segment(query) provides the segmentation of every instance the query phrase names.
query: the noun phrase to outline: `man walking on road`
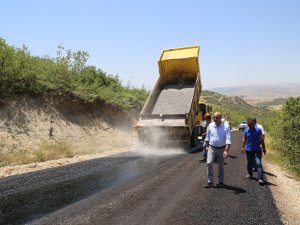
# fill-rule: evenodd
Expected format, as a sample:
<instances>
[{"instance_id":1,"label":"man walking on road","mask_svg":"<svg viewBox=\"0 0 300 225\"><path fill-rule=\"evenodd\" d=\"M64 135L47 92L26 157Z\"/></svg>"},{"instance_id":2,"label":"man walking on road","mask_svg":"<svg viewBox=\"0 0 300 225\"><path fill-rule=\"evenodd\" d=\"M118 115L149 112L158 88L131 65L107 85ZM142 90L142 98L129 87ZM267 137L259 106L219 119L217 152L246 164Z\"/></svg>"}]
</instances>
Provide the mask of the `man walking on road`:
<instances>
[{"instance_id":1,"label":"man walking on road","mask_svg":"<svg viewBox=\"0 0 300 225\"><path fill-rule=\"evenodd\" d=\"M253 119L248 117L247 121L249 127L244 130L244 134L242 148L242 153L244 153L246 149L247 163L247 167L248 173L246 176L247 179L252 179L253 173L253 161L255 160L256 165L258 174L258 181L260 185L264 185L263 174L263 170L261 161L262 155L262 150L265 155L266 153L265 145L264 141L261 128L255 127L255 123ZM260 144L262 145L262 149L261 151Z\"/></svg>"},{"instance_id":2,"label":"man walking on road","mask_svg":"<svg viewBox=\"0 0 300 225\"><path fill-rule=\"evenodd\" d=\"M231 142L230 127L222 121L222 114L219 112L215 112L213 118L214 122L211 122L207 129L207 133L205 141L206 143L207 158L208 182L204 187L207 188L214 187L213 170L213 166L214 160L216 157L218 160L218 169L219 167L218 179L219 183L215 186L219 188L224 187L224 157L227 158Z\"/></svg>"},{"instance_id":3,"label":"man walking on road","mask_svg":"<svg viewBox=\"0 0 300 225\"><path fill-rule=\"evenodd\" d=\"M264 129L262 125L258 124L256 118L253 118L254 126L260 129L261 129L262 133L262 138L265 139L265 133ZM253 171L256 172L257 172L256 161L255 163L255 159L254 157L253 164ZM262 149L262 146L261 147ZM261 159L262 161L262 158Z\"/></svg>"}]
</instances>

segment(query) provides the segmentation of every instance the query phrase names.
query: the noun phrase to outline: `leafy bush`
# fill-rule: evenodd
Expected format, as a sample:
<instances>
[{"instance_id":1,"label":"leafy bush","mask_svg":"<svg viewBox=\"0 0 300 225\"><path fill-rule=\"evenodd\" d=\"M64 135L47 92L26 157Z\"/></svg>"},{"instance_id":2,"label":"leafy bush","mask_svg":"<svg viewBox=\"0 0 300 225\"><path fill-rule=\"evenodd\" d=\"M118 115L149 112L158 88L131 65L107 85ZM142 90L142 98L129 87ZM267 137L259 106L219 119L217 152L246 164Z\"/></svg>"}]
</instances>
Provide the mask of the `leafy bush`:
<instances>
[{"instance_id":1,"label":"leafy bush","mask_svg":"<svg viewBox=\"0 0 300 225\"><path fill-rule=\"evenodd\" d=\"M274 116L271 122L272 125L271 134L274 140L273 147L275 147L287 161L288 165L289 164L295 165L300 162L300 97L295 98L291 96L283 106L282 110Z\"/></svg>"},{"instance_id":2,"label":"leafy bush","mask_svg":"<svg viewBox=\"0 0 300 225\"><path fill-rule=\"evenodd\" d=\"M95 67L86 65L89 56L87 52L81 51L73 52L70 50L65 50L63 46L58 46L58 49L56 58L42 57L38 57L32 56L26 47L16 48L8 45L4 39L0 38L0 97L8 97L13 95L26 94L34 94L55 93L60 94L67 93L71 93L87 101L92 102L99 100L124 109L139 108L141 109L149 93L144 87L139 88L128 86L124 86L118 76L110 75Z\"/></svg>"}]
</instances>

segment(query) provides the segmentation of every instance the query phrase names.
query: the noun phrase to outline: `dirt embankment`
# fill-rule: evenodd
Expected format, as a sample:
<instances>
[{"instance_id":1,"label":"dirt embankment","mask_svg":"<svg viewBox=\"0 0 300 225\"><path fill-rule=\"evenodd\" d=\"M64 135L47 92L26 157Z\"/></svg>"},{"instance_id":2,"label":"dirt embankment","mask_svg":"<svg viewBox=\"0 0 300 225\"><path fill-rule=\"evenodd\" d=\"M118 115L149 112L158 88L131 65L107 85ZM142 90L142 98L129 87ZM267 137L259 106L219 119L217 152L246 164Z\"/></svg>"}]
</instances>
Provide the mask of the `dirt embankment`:
<instances>
[{"instance_id":1,"label":"dirt embankment","mask_svg":"<svg viewBox=\"0 0 300 225\"><path fill-rule=\"evenodd\" d=\"M88 103L71 95L57 96L41 96L35 97L25 96L21 96L11 99L0 100L0 156L12 152L28 152L41 151L44 146L53 143L66 146L78 155L87 154L95 154L103 152L109 149L125 147L131 145L131 133L136 121L131 114L120 109L101 102L97 103Z\"/></svg>"}]
</instances>

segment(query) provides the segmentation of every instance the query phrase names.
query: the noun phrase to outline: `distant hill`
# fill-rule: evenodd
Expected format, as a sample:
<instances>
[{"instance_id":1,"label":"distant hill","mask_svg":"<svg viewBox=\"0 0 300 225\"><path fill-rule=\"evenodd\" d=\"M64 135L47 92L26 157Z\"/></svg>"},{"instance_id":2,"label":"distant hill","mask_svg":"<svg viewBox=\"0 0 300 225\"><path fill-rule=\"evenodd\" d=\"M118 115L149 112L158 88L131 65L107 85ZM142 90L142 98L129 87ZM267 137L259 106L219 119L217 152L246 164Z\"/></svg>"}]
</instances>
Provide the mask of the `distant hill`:
<instances>
[{"instance_id":1,"label":"distant hill","mask_svg":"<svg viewBox=\"0 0 300 225\"><path fill-rule=\"evenodd\" d=\"M255 105L266 106L277 105L281 105L285 102L288 97L296 97L300 96L300 83L294 83L296 84L288 83L284 83L282 84L278 84L270 85L266 84L262 85L241 86L231 87L221 87L209 89L211 91L219 93L230 96L237 96L241 98L250 104Z\"/></svg>"},{"instance_id":2,"label":"distant hill","mask_svg":"<svg viewBox=\"0 0 300 225\"><path fill-rule=\"evenodd\" d=\"M225 116L226 114L227 119L231 121L233 126L237 126L240 122L245 120L249 117L256 117L260 122L271 117L272 111L265 107L261 107L253 106L249 104L241 98L234 96L229 96L220 94L215 92L203 90L201 94L201 99L207 104L212 106L214 111L221 111ZM264 122L261 123L264 124Z\"/></svg>"},{"instance_id":3,"label":"distant hill","mask_svg":"<svg viewBox=\"0 0 300 225\"><path fill-rule=\"evenodd\" d=\"M246 111L253 108L253 106L252 106L243 100L243 99L236 96L229 96L225 95L210 91L204 91L206 90L202 91L202 97L204 101L205 102L209 104L227 108L228 109L237 110L244 110Z\"/></svg>"}]
</instances>

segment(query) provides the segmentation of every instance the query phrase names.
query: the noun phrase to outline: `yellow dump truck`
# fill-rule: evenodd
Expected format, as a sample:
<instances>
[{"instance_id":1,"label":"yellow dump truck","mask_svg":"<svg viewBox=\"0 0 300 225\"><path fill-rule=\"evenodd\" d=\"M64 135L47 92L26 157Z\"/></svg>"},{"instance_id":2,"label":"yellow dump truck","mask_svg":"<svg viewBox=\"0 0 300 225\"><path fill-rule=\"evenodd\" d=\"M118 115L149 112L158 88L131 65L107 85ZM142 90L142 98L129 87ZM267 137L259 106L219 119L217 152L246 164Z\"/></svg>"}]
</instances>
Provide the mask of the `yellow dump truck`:
<instances>
[{"instance_id":1,"label":"yellow dump truck","mask_svg":"<svg viewBox=\"0 0 300 225\"><path fill-rule=\"evenodd\" d=\"M136 126L138 133L139 140L147 144L174 144L177 146L182 146L189 148L191 144L196 143L201 129L195 129L195 126L199 126L199 101L202 85L201 85L199 65L198 59L200 46L190 46L178 48L168 49L163 51L158 61L159 73L159 77L140 114L139 120Z\"/></svg>"}]
</instances>

